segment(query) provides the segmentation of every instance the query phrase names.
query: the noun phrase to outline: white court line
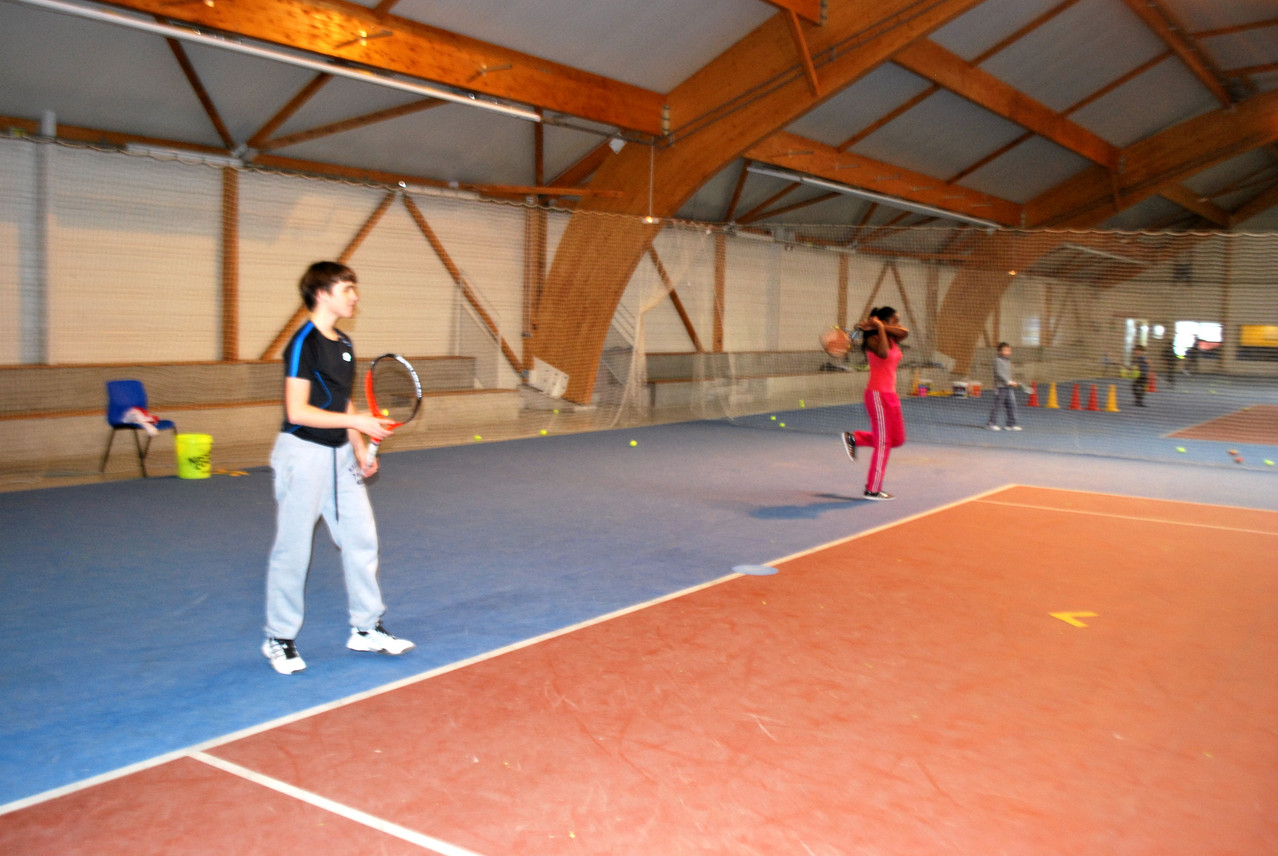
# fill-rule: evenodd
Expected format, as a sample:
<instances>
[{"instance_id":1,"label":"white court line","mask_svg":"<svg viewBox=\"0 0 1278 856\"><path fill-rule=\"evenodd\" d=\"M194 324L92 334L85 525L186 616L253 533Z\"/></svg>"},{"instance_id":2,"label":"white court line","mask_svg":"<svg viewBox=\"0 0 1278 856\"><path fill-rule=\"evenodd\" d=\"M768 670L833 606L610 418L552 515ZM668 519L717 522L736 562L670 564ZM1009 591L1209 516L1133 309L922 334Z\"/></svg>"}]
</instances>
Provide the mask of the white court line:
<instances>
[{"instance_id":1,"label":"white court line","mask_svg":"<svg viewBox=\"0 0 1278 856\"><path fill-rule=\"evenodd\" d=\"M1004 506L1110 518L1131 521L1156 523L1241 533L1271 536L1278 536L1278 532L1252 529L1233 526L1199 523L1191 521L1176 520L1165 518L1074 509L985 499L979 501L985 504L1000 505Z\"/></svg>"},{"instance_id":2,"label":"white court line","mask_svg":"<svg viewBox=\"0 0 1278 856\"><path fill-rule=\"evenodd\" d=\"M411 685L610 620L738 578L743 575L732 573L703 583L638 604L498 648L384 685L290 714L188 747L163 754L56 788L0 805L0 816L186 757L193 757L207 750Z\"/></svg>"},{"instance_id":3,"label":"white court line","mask_svg":"<svg viewBox=\"0 0 1278 856\"><path fill-rule=\"evenodd\" d=\"M911 515L838 539L788 555L782 558L764 563L773 566L819 552L889 529L971 502L980 501L987 496L1019 486L1009 484L998 487L921 512ZM732 574L734 578L742 575Z\"/></svg>"},{"instance_id":4,"label":"white court line","mask_svg":"<svg viewBox=\"0 0 1278 856\"><path fill-rule=\"evenodd\" d=\"M1165 504L1189 506L1197 508L1202 507L1208 508L1235 509L1249 511L1274 512L1275 509L1232 505L1221 503L1209 503L1197 501L1172 499L1076 488L1046 487L1029 485L1011 484L1005 488L1022 488L1033 490L1079 494L1089 496L1102 496L1133 500L1143 500Z\"/></svg>"},{"instance_id":5,"label":"white court line","mask_svg":"<svg viewBox=\"0 0 1278 856\"><path fill-rule=\"evenodd\" d=\"M194 752L190 757L228 773L242 778L328 812L348 819L444 856L482 856L474 851L423 834L314 793L261 774L228 761L200 752Z\"/></svg>"}]
</instances>

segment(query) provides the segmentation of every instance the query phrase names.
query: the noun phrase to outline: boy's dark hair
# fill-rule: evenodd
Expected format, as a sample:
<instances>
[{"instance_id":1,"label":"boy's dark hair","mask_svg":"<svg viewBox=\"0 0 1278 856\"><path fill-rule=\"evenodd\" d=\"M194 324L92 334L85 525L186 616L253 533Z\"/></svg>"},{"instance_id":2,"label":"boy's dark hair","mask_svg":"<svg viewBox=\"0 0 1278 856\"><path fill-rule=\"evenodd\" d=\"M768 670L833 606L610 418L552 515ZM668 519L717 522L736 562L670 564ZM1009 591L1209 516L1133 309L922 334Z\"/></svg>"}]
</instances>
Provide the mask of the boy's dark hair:
<instances>
[{"instance_id":1,"label":"boy's dark hair","mask_svg":"<svg viewBox=\"0 0 1278 856\"><path fill-rule=\"evenodd\" d=\"M1004 348L1011 348L1010 344L1006 342L999 342L996 348L996 351L1000 351Z\"/></svg>"},{"instance_id":2,"label":"boy's dark hair","mask_svg":"<svg viewBox=\"0 0 1278 856\"><path fill-rule=\"evenodd\" d=\"M320 261L312 264L303 275L299 283L299 291L308 312L314 310L317 294L321 291L331 291L333 285L339 282L357 283L356 273L344 264L330 261Z\"/></svg>"}]
</instances>

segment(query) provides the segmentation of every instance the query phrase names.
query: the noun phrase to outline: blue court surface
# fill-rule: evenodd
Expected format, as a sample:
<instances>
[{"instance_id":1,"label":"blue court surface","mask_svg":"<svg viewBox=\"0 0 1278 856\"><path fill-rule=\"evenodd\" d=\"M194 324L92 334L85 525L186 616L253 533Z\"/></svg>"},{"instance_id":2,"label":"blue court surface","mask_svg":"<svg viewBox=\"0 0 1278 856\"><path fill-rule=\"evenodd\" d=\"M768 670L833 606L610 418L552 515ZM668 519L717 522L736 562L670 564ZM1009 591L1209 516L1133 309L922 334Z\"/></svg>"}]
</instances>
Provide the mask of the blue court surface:
<instances>
[{"instance_id":1,"label":"blue court surface","mask_svg":"<svg viewBox=\"0 0 1278 856\"><path fill-rule=\"evenodd\" d=\"M1044 453L1031 448L956 447L925 438L895 450L884 486L900 498L887 504L861 501L865 462L849 463L837 435L749 429L718 422L693 422L387 454L370 490L379 522L387 627L419 647L398 659L346 652L347 617L337 554L322 525L317 532L305 627L297 641L309 669L293 677L276 676L260 653L264 566L274 529L270 470L199 480L157 478L0 494L6 549L0 559L0 621L4 626L0 696L0 807L530 639L722 577L741 565L760 565L1005 485L1020 484L1278 510L1278 470ZM1079 561L1096 562L1079 544Z\"/></svg>"}]
</instances>

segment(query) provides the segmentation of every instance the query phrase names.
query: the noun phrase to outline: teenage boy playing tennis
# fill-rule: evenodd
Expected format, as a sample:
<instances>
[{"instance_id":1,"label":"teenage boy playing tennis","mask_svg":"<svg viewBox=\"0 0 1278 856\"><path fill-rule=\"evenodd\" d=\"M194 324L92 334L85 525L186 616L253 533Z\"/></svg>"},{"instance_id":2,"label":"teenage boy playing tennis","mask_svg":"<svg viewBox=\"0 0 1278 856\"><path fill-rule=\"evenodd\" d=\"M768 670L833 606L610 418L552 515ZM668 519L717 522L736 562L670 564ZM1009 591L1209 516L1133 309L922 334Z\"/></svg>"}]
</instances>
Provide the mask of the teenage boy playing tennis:
<instances>
[{"instance_id":1,"label":"teenage boy playing tennis","mask_svg":"<svg viewBox=\"0 0 1278 856\"><path fill-rule=\"evenodd\" d=\"M896 369L903 355L898 343L908 336L909 331L900 325L900 319L895 309L886 306L873 309L866 320L857 325L864 333L862 348L867 357L871 373L863 397L870 424L870 431L845 432L842 436L844 447L849 457L855 461L858 446L871 445L872 452L864 495L865 499L875 501L891 500L896 498L882 489L890 450L905 444L906 432L896 385Z\"/></svg>"},{"instance_id":2,"label":"teenage boy playing tennis","mask_svg":"<svg viewBox=\"0 0 1278 856\"><path fill-rule=\"evenodd\" d=\"M337 262L316 262L302 276L298 287L310 318L292 338L284 351L284 422L271 453L278 526L267 569L264 655L279 674L292 674L306 668L294 642L303 622L305 589L316 522L322 515L342 557L352 630L346 646L355 651L401 654L415 646L388 633L380 621L385 609L378 584L379 550L376 525L363 480L377 471L377 460L368 461L364 435L380 440L389 435L388 420L357 412L350 395L356 372L352 341L335 326L339 320L352 318L358 299L356 273Z\"/></svg>"}]
</instances>

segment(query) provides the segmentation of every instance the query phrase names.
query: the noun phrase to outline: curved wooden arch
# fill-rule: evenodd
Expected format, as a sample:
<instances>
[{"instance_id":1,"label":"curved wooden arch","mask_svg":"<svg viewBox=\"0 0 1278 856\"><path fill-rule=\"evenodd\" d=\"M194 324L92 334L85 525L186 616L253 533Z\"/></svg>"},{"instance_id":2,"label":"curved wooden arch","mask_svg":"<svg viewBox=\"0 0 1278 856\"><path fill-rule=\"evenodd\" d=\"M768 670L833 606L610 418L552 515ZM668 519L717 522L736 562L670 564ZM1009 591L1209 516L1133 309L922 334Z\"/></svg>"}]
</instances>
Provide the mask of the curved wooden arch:
<instances>
[{"instance_id":1,"label":"curved wooden arch","mask_svg":"<svg viewBox=\"0 0 1278 856\"><path fill-rule=\"evenodd\" d=\"M536 356L568 374L567 400L589 402L608 326L633 271L661 226L641 219L671 217L696 190L760 139L789 123L913 42L978 4L981 0L943 0L920 11L912 0L857 0L834 5L824 25L803 30L812 56L825 58L815 70L822 95L816 95L800 63L796 65L791 25L784 13L773 17L676 88L669 96L671 131L664 148L652 149L632 144L606 159L591 180L591 189L622 190L622 197L586 199L570 222L552 263L530 344ZM607 213L630 215L625 217L600 216Z\"/></svg>"}]
</instances>

